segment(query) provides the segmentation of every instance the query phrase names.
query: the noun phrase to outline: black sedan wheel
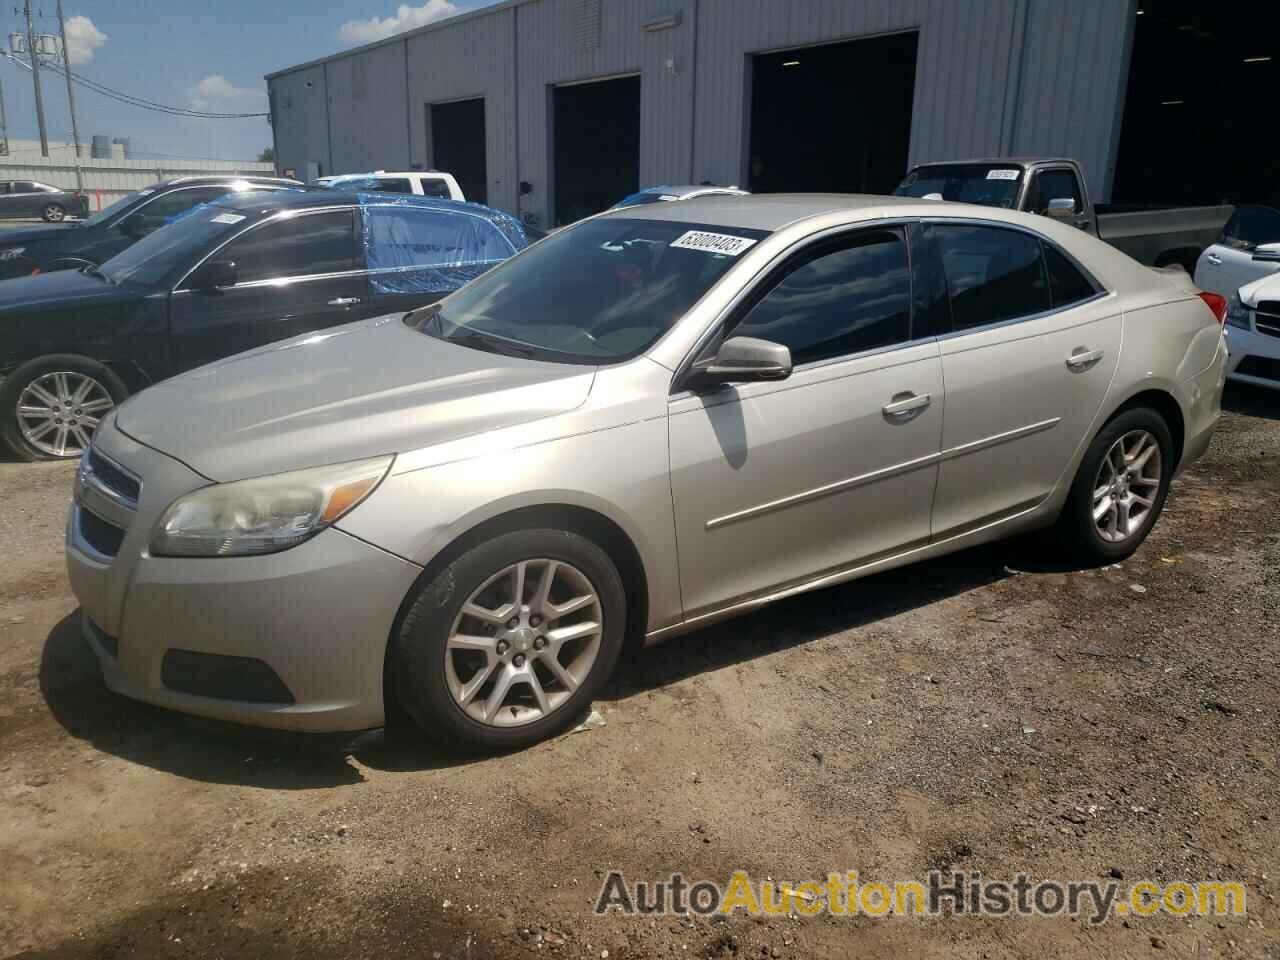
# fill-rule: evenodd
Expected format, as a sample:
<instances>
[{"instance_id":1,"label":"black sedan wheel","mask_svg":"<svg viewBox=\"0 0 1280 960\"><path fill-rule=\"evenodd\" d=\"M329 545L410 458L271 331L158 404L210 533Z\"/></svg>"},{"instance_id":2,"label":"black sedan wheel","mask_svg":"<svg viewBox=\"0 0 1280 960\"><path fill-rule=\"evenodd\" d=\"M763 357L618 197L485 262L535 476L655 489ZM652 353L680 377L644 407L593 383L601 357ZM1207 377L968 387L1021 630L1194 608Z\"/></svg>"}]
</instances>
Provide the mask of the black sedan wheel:
<instances>
[{"instance_id":1,"label":"black sedan wheel","mask_svg":"<svg viewBox=\"0 0 1280 960\"><path fill-rule=\"evenodd\" d=\"M51 355L24 364L7 377L0 388L0 436L16 456L27 461L77 458L86 450L99 423L110 411L127 397L128 390L116 374L107 367L88 358L71 355Z\"/></svg>"},{"instance_id":2,"label":"black sedan wheel","mask_svg":"<svg viewBox=\"0 0 1280 960\"><path fill-rule=\"evenodd\" d=\"M59 204L50 203L45 206L42 212L43 220L47 222L60 222L64 220L65 216L65 209Z\"/></svg>"}]
</instances>

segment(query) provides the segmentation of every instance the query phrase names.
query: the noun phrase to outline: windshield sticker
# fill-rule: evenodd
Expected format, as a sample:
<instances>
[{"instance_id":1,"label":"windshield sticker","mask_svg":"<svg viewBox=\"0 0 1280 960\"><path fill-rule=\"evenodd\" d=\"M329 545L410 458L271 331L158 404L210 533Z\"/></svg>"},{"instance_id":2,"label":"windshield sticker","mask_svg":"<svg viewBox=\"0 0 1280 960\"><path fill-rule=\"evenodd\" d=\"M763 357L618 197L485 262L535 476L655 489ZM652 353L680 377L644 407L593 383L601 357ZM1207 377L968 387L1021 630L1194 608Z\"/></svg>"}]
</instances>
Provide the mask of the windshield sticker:
<instances>
[{"instance_id":1,"label":"windshield sticker","mask_svg":"<svg viewBox=\"0 0 1280 960\"><path fill-rule=\"evenodd\" d=\"M235 224L240 222L245 219L245 215L230 213L223 213L211 218L210 222L224 224Z\"/></svg>"},{"instance_id":2,"label":"windshield sticker","mask_svg":"<svg viewBox=\"0 0 1280 960\"><path fill-rule=\"evenodd\" d=\"M755 239L702 231L689 231L670 244L670 248L698 250L705 252L736 257L756 243Z\"/></svg>"},{"instance_id":3,"label":"windshield sticker","mask_svg":"<svg viewBox=\"0 0 1280 960\"><path fill-rule=\"evenodd\" d=\"M991 180L1016 180L1019 178L1021 171L1016 169L990 169L986 175L986 179Z\"/></svg>"}]
</instances>

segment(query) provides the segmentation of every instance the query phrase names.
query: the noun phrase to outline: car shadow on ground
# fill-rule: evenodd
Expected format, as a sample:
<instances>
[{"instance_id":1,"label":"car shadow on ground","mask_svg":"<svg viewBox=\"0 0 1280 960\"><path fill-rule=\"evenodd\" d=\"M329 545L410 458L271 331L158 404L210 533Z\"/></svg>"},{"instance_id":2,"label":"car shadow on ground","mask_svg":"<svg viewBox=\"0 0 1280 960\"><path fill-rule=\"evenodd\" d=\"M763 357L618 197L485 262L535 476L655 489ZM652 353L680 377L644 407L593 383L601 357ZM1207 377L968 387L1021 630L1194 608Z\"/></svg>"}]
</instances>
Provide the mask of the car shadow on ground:
<instances>
[{"instance_id":1,"label":"car shadow on ground","mask_svg":"<svg viewBox=\"0 0 1280 960\"><path fill-rule=\"evenodd\" d=\"M290 790L325 788L362 782L361 765L391 773L440 769L464 763L501 762L502 757L468 758L447 753L410 734L389 736L385 731L324 735L271 731L189 716L134 701L107 690L94 655L82 638L78 610L60 621L47 636L40 668L40 689L55 719L72 735L111 755L192 780ZM701 673L744 662L884 619L997 581L1021 571L1069 569L1036 561L1040 553L1032 541L1020 540L984 546L800 596L695 632L676 641L633 652L622 664L601 699L614 702Z\"/></svg>"},{"instance_id":2,"label":"car shadow on ground","mask_svg":"<svg viewBox=\"0 0 1280 960\"><path fill-rule=\"evenodd\" d=\"M1241 414L1273 420L1280 420L1280 390L1268 389L1251 384L1229 381L1225 387L1222 400L1222 408Z\"/></svg>"}]
</instances>

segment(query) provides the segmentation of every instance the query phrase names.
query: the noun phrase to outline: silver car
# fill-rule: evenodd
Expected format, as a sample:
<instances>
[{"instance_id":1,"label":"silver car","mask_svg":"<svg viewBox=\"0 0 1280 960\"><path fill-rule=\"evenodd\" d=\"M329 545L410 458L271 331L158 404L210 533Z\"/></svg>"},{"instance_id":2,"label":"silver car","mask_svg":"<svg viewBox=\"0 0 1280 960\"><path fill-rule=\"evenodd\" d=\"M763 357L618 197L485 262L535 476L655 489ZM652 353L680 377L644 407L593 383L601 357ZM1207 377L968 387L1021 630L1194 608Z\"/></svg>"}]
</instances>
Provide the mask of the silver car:
<instances>
[{"instance_id":1,"label":"silver car","mask_svg":"<svg viewBox=\"0 0 1280 960\"><path fill-rule=\"evenodd\" d=\"M67 534L67 561L88 637L112 690L178 710L255 724L315 731L368 728L407 714L428 734L460 750L514 748L565 729L600 690L628 639L656 642L785 597L1054 523L1060 545L1088 563L1128 556L1155 524L1174 473L1203 454L1219 415L1225 356L1220 320L1183 275L1148 269L1082 232L1035 215L901 198L769 195L657 204L602 214L552 235L433 306L293 339L196 370L148 389L105 420L79 470Z\"/></svg>"}]
</instances>

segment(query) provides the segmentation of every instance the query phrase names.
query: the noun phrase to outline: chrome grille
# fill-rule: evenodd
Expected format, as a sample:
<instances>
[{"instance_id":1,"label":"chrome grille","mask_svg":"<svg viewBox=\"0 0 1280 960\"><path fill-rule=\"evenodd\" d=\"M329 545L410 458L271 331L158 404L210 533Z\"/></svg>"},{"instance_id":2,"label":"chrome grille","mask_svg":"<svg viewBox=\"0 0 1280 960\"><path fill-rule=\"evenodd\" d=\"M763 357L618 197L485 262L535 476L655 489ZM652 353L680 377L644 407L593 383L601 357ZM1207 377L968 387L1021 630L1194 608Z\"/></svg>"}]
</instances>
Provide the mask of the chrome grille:
<instances>
[{"instance_id":1,"label":"chrome grille","mask_svg":"<svg viewBox=\"0 0 1280 960\"><path fill-rule=\"evenodd\" d=\"M1255 311L1255 325L1258 332L1275 337L1280 337L1280 301L1261 301Z\"/></svg>"},{"instance_id":2,"label":"chrome grille","mask_svg":"<svg viewBox=\"0 0 1280 960\"><path fill-rule=\"evenodd\" d=\"M141 481L127 470L103 455L92 447L82 459L81 470L81 483L96 485L103 493L129 509L136 509L141 490Z\"/></svg>"}]
</instances>

